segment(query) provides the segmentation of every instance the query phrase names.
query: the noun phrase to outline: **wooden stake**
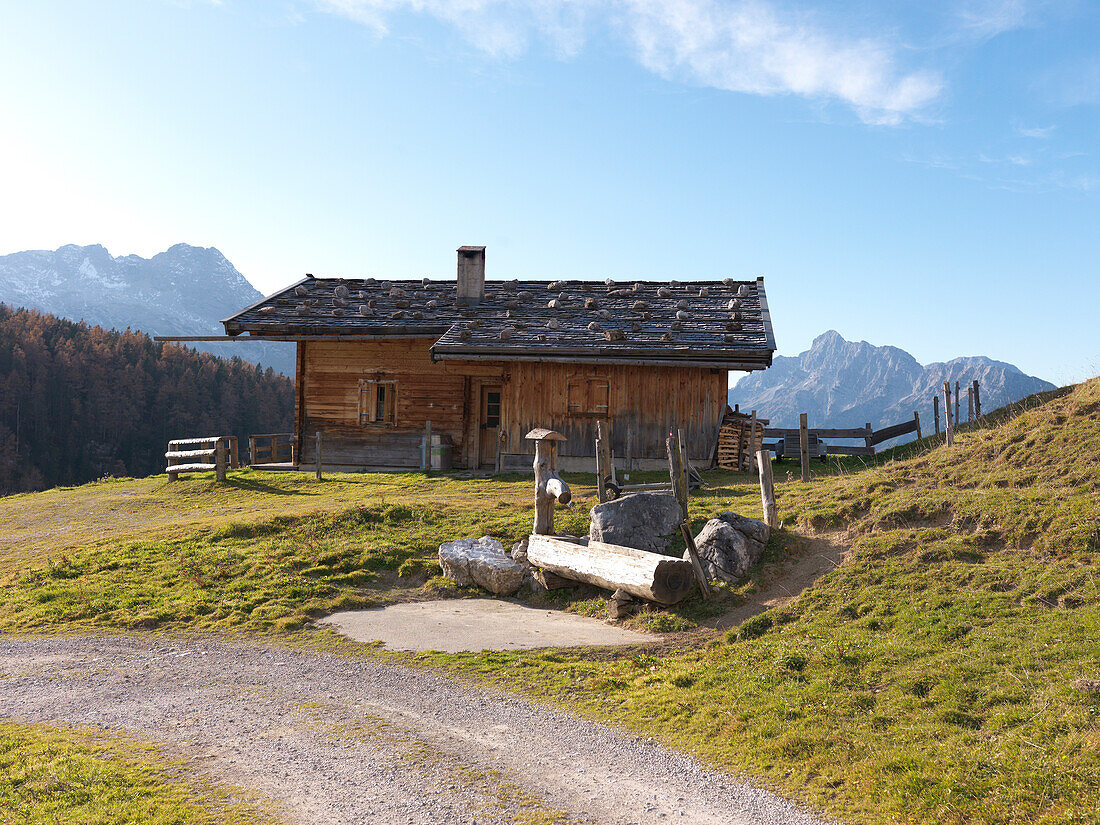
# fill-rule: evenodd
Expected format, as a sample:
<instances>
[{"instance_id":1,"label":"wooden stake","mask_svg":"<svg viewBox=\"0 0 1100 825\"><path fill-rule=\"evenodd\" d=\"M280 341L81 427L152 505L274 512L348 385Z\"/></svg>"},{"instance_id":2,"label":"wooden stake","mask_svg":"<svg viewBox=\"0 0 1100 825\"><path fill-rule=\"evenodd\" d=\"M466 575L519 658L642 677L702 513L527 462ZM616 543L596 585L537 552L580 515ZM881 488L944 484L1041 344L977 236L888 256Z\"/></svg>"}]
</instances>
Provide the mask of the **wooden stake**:
<instances>
[{"instance_id":1,"label":"wooden stake","mask_svg":"<svg viewBox=\"0 0 1100 825\"><path fill-rule=\"evenodd\" d=\"M763 520L769 527L775 529L778 525L777 509L775 497L773 471L770 450L759 450L756 454L756 461L758 466L762 500Z\"/></svg>"},{"instance_id":2,"label":"wooden stake","mask_svg":"<svg viewBox=\"0 0 1100 825\"><path fill-rule=\"evenodd\" d=\"M952 423L953 427L958 427L960 420L960 404L961 400L960 385L959 381L956 379L955 386L955 402L954 415L952 419Z\"/></svg>"},{"instance_id":3,"label":"wooden stake","mask_svg":"<svg viewBox=\"0 0 1100 825\"><path fill-rule=\"evenodd\" d=\"M683 518L680 526L695 576L704 599L710 599L711 590L700 561L688 521L688 503L686 477L682 464L682 455L678 437L670 435L666 441L666 449L668 454L670 478L674 495L680 505Z\"/></svg>"},{"instance_id":4,"label":"wooden stake","mask_svg":"<svg viewBox=\"0 0 1100 825\"><path fill-rule=\"evenodd\" d=\"M935 434L938 435L940 432L940 420L939 399L938 395L934 395L933 401Z\"/></svg>"},{"instance_id":5,"label":"wooden stake","mask_svg":"<svg viewBox=\"0 0 1100 825\"><path fill-rule=\"evenodd\" d=\"M914 411L914 418L916 429L916 437L919 441L922 437L921 425L919 415L919 411Z\"/></svg>"},{"instance_id":6,"label":"wooden stake","mask_svg":"<svg viewBox=\"0 0 1100 825\"><path fill-rule=\"evenodd\" d=\"M595 439L595 453L597 484L598 499L600 503L607 502L605 476L606 478L606 469L603 462L603 455L602 422L597 421L597 435Z\"/></svg>"},{"instance_id":7,"label":"wooden stake","mask_svg":"<svg viewBox=\"0 0 1100 825\"><path fill-rule=\"evenodd\" d=\"M319 429L316 434L316 479L319 483L322 479L322 433Z\"/></svg>"},{"instance_id":8,"label":"wooden stake","mask_svg":"<svg viewBox=\"0 0 1100 825\"><path fill-rule=\"evenodd\" d=\"M215 443L215 462L216 480L222 482L226 481L226 447L224 438L218 438Z\"/></svg>"},{"instance_id":9,"label":"wooden stake","mask_svg":"<svg viewBox=\"0 0 1100 825\"><path fill-rule=\"evenodd\" d=\"M967 388L968 404L968 423L974 421L975 415L973 395L973 389L972 385Z\"/></svg>"},{"instance_id":10,"label":"wooden stake","mask_svg":"<svg viewBox=\"0 0 1100 825\"><path fill-rule=\"evenodd\" d=\"M809 443L807 421L807 413L801 413L799 430L800 434L800 448L801 478L802 482L809 482L810 478L809 463Z\"/></svg>"},{"instance_id":11,"label":"wooden stake","mask_svg":"<svg viewBox=\"0 0 1100 825\"><path fill-rule=\"evenodd\" d=\"M502 471L503 448L505 436L503 428L498 427L496 437L495 474L499 475Z\"/></svg>"},{"instance_id":12,"label":"wooden stake","mask_svg":"<svg viewBox=\"0 0 1100 825\"><path fill-rule=\"evenodd\" d=\"M747 452L746 470L751 471L754 469L753 464L755 453L757 414L757 410L752 410L750 424Z\"/></svg>"},{"instance_id":13,"label":"wooden stake","mask_svg":"<svg viewBox=\"0 0 1100 825\"><path fill-rule=\"evenodd\" d=\"M431 421L426 419L425 426L425 430L424 441L422 446L421 465L421 471L426 472L431 469Z\"/></svg>"},{"instance_id":14,"label":"wooden stake","mask_svg":"<svg viewBox=\"0 0 1100 825\"><path fill-rule=\"evenodd\" d=\"M979 387L979 382L976 378L973 382L973 391L975 415L976 419L980 419L982 414L981 411L980 392Z\"/></svg>"},{"instance_id":15,"label":"wooden stake","mask_svg":"<svg viewBox=\"0 0 1100 825\"><path fill-rule=\"evenodd\" d=\"M951 400L951 387L950 382L944 382L945 429L946 433L946 444L953 447L954 441L954 435Z\"/></svg>"}]
</instances>

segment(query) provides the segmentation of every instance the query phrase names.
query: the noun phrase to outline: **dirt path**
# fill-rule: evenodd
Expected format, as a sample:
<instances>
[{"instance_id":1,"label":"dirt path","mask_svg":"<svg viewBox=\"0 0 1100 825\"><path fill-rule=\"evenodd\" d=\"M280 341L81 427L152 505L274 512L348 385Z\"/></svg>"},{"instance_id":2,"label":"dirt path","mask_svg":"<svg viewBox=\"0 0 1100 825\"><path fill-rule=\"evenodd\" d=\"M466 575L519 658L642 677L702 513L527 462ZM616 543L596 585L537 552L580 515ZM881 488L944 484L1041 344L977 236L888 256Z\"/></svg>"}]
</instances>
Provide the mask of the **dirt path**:
<instances>
[{"instance_id":1,"label":"dirt path","mask_svg":"<svg viewBox=\"0 0 1100 825\"><path fill-rule=\"evenodd\" d=\"M820 578L842 564L850 551L850 547L837 535L816 535L798 534L799 550L787 561L771 565L762 586L747 601L718 617L701 623L702 626L723 630L735 627L751 617L770 609L783 606L793 601Z\"/></svg>"},{"instance_id":2,"label":"dirt path","mask_svg":"<svg viewBox=\"0 0 1100 825\"><path fill-rule=\"evenodd\" d=\"M253 789L275 801L288 820L306 823L513 823L551 809L569 813L570 821L612 823L743 823L811 825L819 820L771 794L719 773L706 771L690 759L643 740L499 693L471 690L439 676L392 665L251 645L142 636L0 639L0 719L120 728L163 743L167 750L192 757L198 770L222 782Z\"/></svg>"}]
</instances>

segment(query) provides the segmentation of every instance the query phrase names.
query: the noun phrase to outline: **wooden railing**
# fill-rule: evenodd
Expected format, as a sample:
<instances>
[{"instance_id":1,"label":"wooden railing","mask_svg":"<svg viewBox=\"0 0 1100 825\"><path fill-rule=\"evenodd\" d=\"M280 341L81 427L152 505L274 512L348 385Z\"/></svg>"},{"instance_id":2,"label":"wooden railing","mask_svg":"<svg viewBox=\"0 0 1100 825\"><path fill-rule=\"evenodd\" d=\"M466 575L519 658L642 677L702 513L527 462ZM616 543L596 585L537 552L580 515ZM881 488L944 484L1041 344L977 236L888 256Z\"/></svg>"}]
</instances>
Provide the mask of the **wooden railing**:
<instances>
[{"instance_id":1,"label":"wooden railing","mask_svg":"<svg viewBox=\"0 0 1100 825\"><path fill-rule=\"evenodd\" d=\"M240 467L239 460L237 436L213 436L170 440L165 456L168 462L166 469L169 481L176 481L181 473L215 471L217 480L225 481L227 467L236 468Z\"/></svg>"},{"instance_id":2,"label":"wooden railing","mask_svg":"<svg viewBox=\"0 0 1100 825\"><path fill-rule=\"evenodd\" d=\"M914 413L913 419L875 431L868 422L863 428L819 428L806 430L807 437L820 439L863 439L864 445L826 445L827 454L860 455L874 455L876 445L909 433L916 433L918 438L922 435L918 411ZM764 430L764 437L779 438L784 439L784 454L789 456L793 453L787 449L787 445L800 442L802 430L798 428L791 429L769 428ZM762 445L764 449L776 450L776 443L767 443Z\"/></svg>"},{"instance_id":3,"label":"wooden railing","mask_svg":"<svg viewBox=\"0 0 1100 825\"><path fill-rule=\"evenodd\" d=\"M256 465L282 463L296 464L296 450L295 437L293 433L276 433L274 434L258 434L249 436L249 456L251 465Z\"/></svg>"}]
</instances>

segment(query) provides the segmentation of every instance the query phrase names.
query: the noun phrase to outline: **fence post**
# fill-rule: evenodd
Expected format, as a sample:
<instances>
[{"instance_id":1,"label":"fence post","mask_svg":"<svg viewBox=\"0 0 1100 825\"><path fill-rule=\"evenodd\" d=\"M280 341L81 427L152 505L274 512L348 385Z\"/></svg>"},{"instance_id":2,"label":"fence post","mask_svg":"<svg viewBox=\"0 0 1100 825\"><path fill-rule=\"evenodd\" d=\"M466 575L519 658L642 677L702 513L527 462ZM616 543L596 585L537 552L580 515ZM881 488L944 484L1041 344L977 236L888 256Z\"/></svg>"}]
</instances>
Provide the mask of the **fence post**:
<instances>
[{"instance_id":1,"label":"fence post","mask_svg":"<svg viewBox=\"0 0 1100 825\"><path fill-rule=\"evenodd\" d=\"M974 405L975 417L980 420L981 417L981 408L980 397L979 382L976 378L973 382L973 389Z\"/></svg>"},{"instance_id":2,"label":"fence post","mask_svg":"<svg viewBox=\"0 0 1100 825\"><path fill-rule=\"evenodd\" d=\"M596 424L597 430L595 441L595 454L596 466L598 499L602 503L607 502L605 476L606 468L604 464L604 439L605 435L602 420L597 420Z\"/></svg>"},{"instance_id":3,"label":"fence post","mask_svg":"<svg viewBox=\"0 0 1100 825\"><path fill-rule=\"evenodd\" d=\"M431 424L430 420L426 420L425 425L425 433L422 447L421 464L421 471L426 472L431 469Z\"/></svg>"},{"instance_id":4,"label":"fence post","mask_svg":"<svg viewBox=\"0 0 1100 825\"><path fill-rule=\"evenodd\" d=\"M754 469L753 464L755 457L755 437L757 421L757 410L752 410L748 440L746 462L746 470L750 472Z\"/></svg>"},{"instance_id":5,"label":"fence post","mask_svg":"<svg viewBox=\"0 0 1100 825\"><path fill-rule=\"evenodd\" d=\"M922 438L921 423L920 425L919 411L914 411L914 418L916 429L916 437L918 441Z\"/></svg>"},{"instance_id":6,"label":"fence post","mask_svg":"<svg viewBox=\"0 0 1100 825\"><path fill-rule=\"evenodd\" d=\"M873 448L873 432L871 424L869 422L865 424L865 429L866 433L865 437L865 446L868 448Z\"/></svg>"},{"instance_id":7,"label":"fence post","mask_svg":"<svg viewBox=\"0 0 1100 825\"><path fill-rule=\"evenodd\" d=\"M809 444L807 420L807 413L800 413L800 448L801 478L802 482L809 482L810 478L809 467Z\"/></svg>"},{"instance_id":8,"label":"fence post","mask_svg":"<svg viewBox=\"0 0 1100 825\"><path fill-rule=\"evenodd\" d=\"M256 459L256 440L255 436L251 435L248 437L249 447L249 462L254 465L258 463Z\"/></svg>"},{"instance_id":9,"label":"fence post","mask_svg":"<svg viewBox=\"0 0 1100 825\"><path fill-rule=\"evenodd\" d=\"M226 481L226 452L225 439L222 437L217 437L215 444L215 468L217 481Z\"/></svg>"},{"instance_id":10,"label":"fence post","mask_svg":"<svg viewBox=\"0 0 1100 825\"><path fill-rule=\"evenodd\" d=\"M967 389L968 401L968 423L974 422L975 415L973 395L973 387L969 386Z\"/></svg>"},{"instance_id":11,"label":"fence post","mask_svg":"<svg viewBox=\"0 0 1100 825\"><path fill-rule=\"evenodd\" d=\"M935 435L940 434L940 421L939 398L937 393L933 398L934 420Z\"/></svg>"},{"instance_id":12,"label":"fence post","mask_svg":"<svg viewBox=\"0 0 1100 825\"><path fill-rule=\"evenodd\" d=\"M319 429L316 434L316 481L322 481L322 433Z\"/></svg>"},{"instance_id":13,"label":"fence post","mask_svg":"<svg viewBox=\"0 0 1100 825\"><path fill-rule=\"evenodd\" d=\"M948 380L944 385L945 415L945 420L946 442L947 446L953 446L954 442L954 437L952 413L951 402L951 386Z\"/></svg>"},{"instance_id":14,"label":"fence post","mask_svg":"<svg viewBox=\"0 0 1100 825\"><path fill-rule=\"evenodd\" d=\"M506 436L503 428L498 427L496 438L495 467L494 473L498 475L502 472L502 461L504 445Z\"/></svg>"},{"instance_id":15,"label":"fence post","mask_svg":"<svg viewBox=\"0 0 1100 825\"><path fill-rule=\"evenodd\" d=\"M953 428L958 426L960 421L960 403L961 399L960 384L958 380L955 381L955 405L953 418L951 419Z\"/></svg>"},{"instance_id":16,"label":"fence post","mask_svg":"<svg viewBox=\"0 0 1100 825\"><path fill-rule=\"evenodd\" d=\"M756 452L756 461L758 466L762 500L763 519L770 529L775 529L778 525L777 508L775 499L773 471L770 451L762 449Z\"/></svg>"}]
</instances>

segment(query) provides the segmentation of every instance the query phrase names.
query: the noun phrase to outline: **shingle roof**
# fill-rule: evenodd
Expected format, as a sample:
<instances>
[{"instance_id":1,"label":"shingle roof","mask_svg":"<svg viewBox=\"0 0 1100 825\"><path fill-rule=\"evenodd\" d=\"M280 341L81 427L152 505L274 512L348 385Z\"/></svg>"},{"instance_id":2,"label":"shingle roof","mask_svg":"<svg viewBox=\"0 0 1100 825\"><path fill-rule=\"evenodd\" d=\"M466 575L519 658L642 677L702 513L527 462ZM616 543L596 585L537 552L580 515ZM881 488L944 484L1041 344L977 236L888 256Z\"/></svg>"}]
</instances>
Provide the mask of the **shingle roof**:
<instances>
[{"instance_id":1,"label":"shingle roof","mask_svg":"<svg viewBox=\"0 0 1100 825\"><path fill-rule=\"evenodd\" d=\"M308 278L237 313L224 321L227 334L249 333L253 337L364 338L403 336L440 336L431 349L436 359L550 360L643 363L692 363L732 369L759 369L770 365L775 346L762 278L752 281L635 282L553 281L490 281L485 283L485 296L477 306L459 306L455 281Z\"/></svg>"}]
</instances>

